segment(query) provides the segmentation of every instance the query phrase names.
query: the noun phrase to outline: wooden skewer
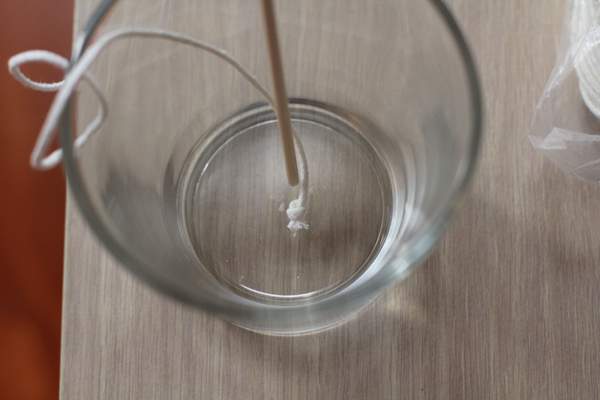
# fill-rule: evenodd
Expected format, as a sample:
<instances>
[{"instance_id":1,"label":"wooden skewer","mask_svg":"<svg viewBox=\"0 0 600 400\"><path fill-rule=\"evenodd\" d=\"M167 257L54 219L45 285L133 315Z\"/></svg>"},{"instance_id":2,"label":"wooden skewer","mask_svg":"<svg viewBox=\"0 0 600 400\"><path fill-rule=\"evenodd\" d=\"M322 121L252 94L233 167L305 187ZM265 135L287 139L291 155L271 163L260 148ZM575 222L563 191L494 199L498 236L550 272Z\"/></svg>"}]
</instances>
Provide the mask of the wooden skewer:
<instances>
[{"instance_id":1,"label":"wooden skewer","mask_svg":"<svg viewBox=\"0 0 600 400\"><path fill-rule=\"evenodd\" d=\"M265 25L265 29L275 95L276 111L281 134L288 181L291 186L295 186L299 183L299 179L297 163L294 145L294 139L288 107L288 98L286 92L283 69L279 47L274 9L272 0L262 0L262 8Z\"/></svg>"}]
</instances>

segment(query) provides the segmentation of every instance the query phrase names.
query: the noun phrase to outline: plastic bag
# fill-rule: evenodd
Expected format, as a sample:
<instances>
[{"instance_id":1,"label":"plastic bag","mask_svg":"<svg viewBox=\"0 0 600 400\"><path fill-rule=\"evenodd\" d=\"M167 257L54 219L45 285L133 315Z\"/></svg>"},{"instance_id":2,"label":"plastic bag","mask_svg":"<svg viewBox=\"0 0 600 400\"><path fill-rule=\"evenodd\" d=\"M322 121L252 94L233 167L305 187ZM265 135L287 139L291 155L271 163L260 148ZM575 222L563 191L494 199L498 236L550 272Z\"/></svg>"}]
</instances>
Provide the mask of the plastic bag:
<instances>
[{"instance_id":1,"label":"plastic bag","mask_svg":"<svg viewBox=\"0 0 600 400\"><path fill-rule=\"evenodd\" d=\"M585 180L600 181L600 0L571 0L563 33L562 42L556 64L545 87L536 109L529 137L532 146L555 162L563 170Z\"/></svg>"}]
</instances>

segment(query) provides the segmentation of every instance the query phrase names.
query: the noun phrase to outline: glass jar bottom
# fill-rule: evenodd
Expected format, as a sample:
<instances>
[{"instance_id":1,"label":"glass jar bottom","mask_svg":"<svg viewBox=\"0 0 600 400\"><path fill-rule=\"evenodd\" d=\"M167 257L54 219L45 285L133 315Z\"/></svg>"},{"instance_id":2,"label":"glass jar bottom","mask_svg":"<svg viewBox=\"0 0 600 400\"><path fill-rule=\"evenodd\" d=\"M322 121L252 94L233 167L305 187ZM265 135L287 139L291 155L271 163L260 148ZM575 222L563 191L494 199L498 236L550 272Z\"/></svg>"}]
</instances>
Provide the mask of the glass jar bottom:
<instances>
[{"instance_id":1,"label":"glass jar bottom","mask_svg":"<svg viewBox=\"0 0 600 400\"><path fill-rule=\"evenodd\" d=\"M229 118L193 149L189 155L179 181L179 202L182 227L202 267L208 270L229 289L255 299L281 301L308 299L338 290L354 281L366 271L380 250L388 232L394 209L404 209L399 204L384 163L363 132L341 114L317 104L304 101L290 103L293 129L305 149L309 179L309 197L306 218L309 228L295 233L288 230L287 206L296 197L298 188L291 188L287 183L276 117L269 106L257 105Z\"/></svg>"}]
</instances>

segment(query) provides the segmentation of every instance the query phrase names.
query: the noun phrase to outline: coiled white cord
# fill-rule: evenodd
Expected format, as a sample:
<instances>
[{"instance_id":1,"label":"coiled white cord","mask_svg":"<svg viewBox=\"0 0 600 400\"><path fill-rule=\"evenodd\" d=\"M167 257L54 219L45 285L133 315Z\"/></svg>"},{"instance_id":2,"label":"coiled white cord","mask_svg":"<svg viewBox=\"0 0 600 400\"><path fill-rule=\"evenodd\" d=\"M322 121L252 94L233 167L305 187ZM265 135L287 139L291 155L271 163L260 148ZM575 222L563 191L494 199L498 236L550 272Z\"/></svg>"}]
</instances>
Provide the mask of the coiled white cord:
<instances>
[{"instance_id":1,"label":"coiled white cord","mask_svg":"<svg viewBox=\"0 0 600 400\"><path fill-rule=\"evenodd\" d=\"M9 71L15 79L27 87L39 91L47 92L58 91L62 87L63 81L48 83L35 81L27 77L21 70L22 65L30 63L45 63L66 71L69 66L69 60L57 54L42 50L33 50L18 54L10 58L8 62ZM60 112L51 119L49 113L39 135L31 155L30 163L35 169L46 170L51 169L60 163L62 159L62 150L58 149L44 157L53 137L58 120L66 104L66 100L60 107ZM99 100L100 104L100 109L96 117L85 128L81 134L76 137L75 148L81 147L93 133L99 129L106 118L108 107L106 100L95 81L88 75L83 75L83 79L88 83Z\"/></svg>"},{"instance_id":2,"label":"coiled white cord","mask_svg":"<svg viewBox=\"0 0 600 400\"><path fill-rule=\"evenodd\" d=\"M62 161L62 150L58 149L46 156L45 155L54 137L62 114L70 98L81 80L86 80L99 100L100 108L98 114L75 139L75 148L81 147L94 132L98 131L107 116L108 108L106 99L92 77L86 72L102 51L112 42L125 37L141 37L167 40L207 51L226 62L238 71L254 88L258 90L273 108L275 103L268 92L251 73L224 51L208 44L174 32L146 29L123 29L106 33L88 47L79 60L68 72L63 81L49 83L33 81L22 72L21 67L28 63L46 63L66 71L69 67L69 61L61 56L47 51L39 50L28 51L11 57L8 63L9 70L13 77L27 87L39 91L56 91L57 93L49 110L31 155L31 164L34 168L45 170L52 168ZM308 204L308 183L309 179L305 151L296 134L295 140L296 150L299 155L299 176L300 180L298 197L290 202L287 211L289 221L288 229L293 232L308 228L305 218Z\"/></svg>"},{"instance_id":3,"label":"coiled white cord","mask_svg":"<svg viewBox=\"0 0 600 400\"><path fill-rule=\"evenodd\" d=\"M578 44L578 53L574 61L575 68L579 79L579 88L584 102L590 111L598 118L600 118L600 4L600 0L574 0L572 6L572 14L570 23L571 31L571 41Z\"/></svg>"}]
</instances>

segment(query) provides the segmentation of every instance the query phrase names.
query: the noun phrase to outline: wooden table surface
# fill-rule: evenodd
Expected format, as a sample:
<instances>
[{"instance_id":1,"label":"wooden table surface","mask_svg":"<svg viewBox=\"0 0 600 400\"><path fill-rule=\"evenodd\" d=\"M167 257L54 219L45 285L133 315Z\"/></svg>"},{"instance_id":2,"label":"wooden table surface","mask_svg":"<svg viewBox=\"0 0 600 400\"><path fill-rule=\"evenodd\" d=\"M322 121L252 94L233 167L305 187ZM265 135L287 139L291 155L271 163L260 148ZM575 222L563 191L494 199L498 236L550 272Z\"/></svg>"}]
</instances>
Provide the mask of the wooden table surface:
<instances>
[{"instance_id":1,"label":"wooden table surface","mask_svg":"<svg viewBox=\"0 0 600 400\"><path fill-rule=\"evenodd\" d=\"M534 107L553 65L565 4L564 0L454 0L449 2L465 31L479 65L486 102L486 133L479 170L467 199L440 245L425 264L405 281L390 290L356 319L338 328L317 335L294 338L265 337L239 329L212 317L180 306L149 289L123 270L97 243L70 200L67 209L62 351L61 398L65 400L96 399L459 399L595 399L600 395L600 208L600 187L566 176L530 148L526 136ZM78 0L78 23L96 0Z\"/></svg>"}]
</instances>

